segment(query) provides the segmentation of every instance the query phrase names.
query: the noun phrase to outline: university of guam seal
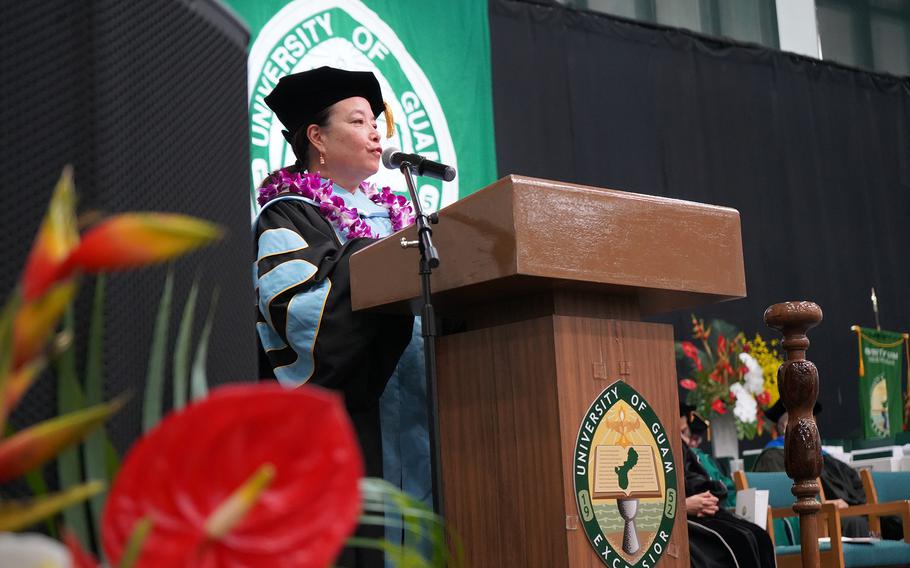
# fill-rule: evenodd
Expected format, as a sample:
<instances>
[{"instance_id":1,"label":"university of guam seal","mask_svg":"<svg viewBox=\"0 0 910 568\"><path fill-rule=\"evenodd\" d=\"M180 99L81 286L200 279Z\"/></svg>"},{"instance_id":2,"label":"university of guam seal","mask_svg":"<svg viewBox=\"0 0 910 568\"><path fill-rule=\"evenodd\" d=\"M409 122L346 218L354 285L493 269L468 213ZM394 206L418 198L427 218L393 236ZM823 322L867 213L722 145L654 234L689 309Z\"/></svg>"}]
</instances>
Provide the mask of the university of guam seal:
<instances>
[{"instance_id":1,"label":"university of guam seal","mask_svg":"<svg viewBox=\"0 0 910 568\"><path fill-rule=\"evenodd\" d=\"M676 471L669 439L665 429L648 403L639 393L623 381L616 381L605 389L590 406L582 422L576 444L573 464L575 493L580 517L587 537L603 563L612 568L653 568L667 549L677 510Z\"/></svg>"},{"instance_id":2,"label":"university of guam seal","mask_svg":"<svg viewBox=\"0 0 910 568\"><path fill-rule=\"evenodd\" d=\"M400 147L404 152L421 154L434 161L440 161L457 168L455 150L445 117L435 92L425 75L392 29L359 0L296 0L289 3L273 16L260 32L250 50L248 85L251 132L251 203L255 212L255 187L269 172L294 162L293 154L281 134L282 126L263 101L282 76L326 65L351 70L374 72L379 81L384 97L392 109L396 124L395 135L382 144ZM444 184L438 180L420 177L418 190L421 203L427 211L434 211L458 198L458 180ZM379 185L405 191L399 171L381 169L371 180ZM379 132L384 133L386 129L384 118L379 116Z\"/></svg>"}]
</instances>

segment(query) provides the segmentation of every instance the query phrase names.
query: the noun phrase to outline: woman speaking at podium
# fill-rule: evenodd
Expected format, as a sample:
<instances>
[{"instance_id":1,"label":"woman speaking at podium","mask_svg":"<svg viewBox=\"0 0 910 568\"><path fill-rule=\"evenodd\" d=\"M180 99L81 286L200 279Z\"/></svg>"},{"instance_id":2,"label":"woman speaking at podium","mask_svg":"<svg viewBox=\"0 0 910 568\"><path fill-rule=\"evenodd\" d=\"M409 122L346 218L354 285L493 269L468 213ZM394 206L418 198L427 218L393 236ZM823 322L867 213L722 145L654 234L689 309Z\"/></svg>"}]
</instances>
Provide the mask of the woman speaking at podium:
<instances>
[{"instance_id":1,"label":"woman speaking at podium","mask_svg":"<svg viewBox=\"0 0 910 568\"><path fill-rule=\"evenodd\" d=\"M394 127L374 74L323 67L283 77L265 100L285 128L283 132L298 161L269 175L260 185L258 201L262 208L255 222L257 257L254 274L259 308L257 327L260 340L277 381L290 388L310 383L341 392L359 438L368 476L382 477L419 499L430 502L430 473L426 407L426 386L420 330L413 317L355 312L351 311L349 255L413 222L408 200L364 182L378 170L382 148L375 118L385 111L389 137ZM362 555L353 561L359 566L381 564L381 557ZM348 567L352 557L343 557L340 564Z\"/></svg>"}]
</instances>

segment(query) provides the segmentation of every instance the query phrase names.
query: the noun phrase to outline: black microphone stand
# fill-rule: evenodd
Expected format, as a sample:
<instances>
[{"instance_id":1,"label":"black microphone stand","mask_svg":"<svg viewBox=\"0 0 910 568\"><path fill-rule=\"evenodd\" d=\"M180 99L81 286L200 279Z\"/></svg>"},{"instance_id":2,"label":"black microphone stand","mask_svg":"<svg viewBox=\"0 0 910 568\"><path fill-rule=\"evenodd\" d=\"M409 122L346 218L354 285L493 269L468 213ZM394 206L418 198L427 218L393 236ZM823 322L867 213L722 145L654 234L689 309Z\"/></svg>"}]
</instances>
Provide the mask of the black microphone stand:
<instances>
[{"instance_id":1,"label":"black microphone stand","mask_svg":"<svg viewBox=\"0 0 910 568\"><path fill-rule=\"evenodd\" d=\"M441 468L438 434L439 430L438 415L436 358L436 347L435 340L437 336L435 314L431 299L431 285L430 278L433 268L438 267L440 262L437 250L433 244L431 224L438 224L438 216L434 213L430 215L425 215L421 206L412 176L412 170L416 170L419 176L418 166L403 161L400 166L400 170L405 178L415 215L415 223L417 227L417 241L408 241L402 236L401 243L402 248L418 247L420 253L419 272L421 279L422 301L422 336L424 340L425 366L427 385L427 401L431 470L433 489L433 505L437 515L444 516Z\"/></svg>"}]
</instances>

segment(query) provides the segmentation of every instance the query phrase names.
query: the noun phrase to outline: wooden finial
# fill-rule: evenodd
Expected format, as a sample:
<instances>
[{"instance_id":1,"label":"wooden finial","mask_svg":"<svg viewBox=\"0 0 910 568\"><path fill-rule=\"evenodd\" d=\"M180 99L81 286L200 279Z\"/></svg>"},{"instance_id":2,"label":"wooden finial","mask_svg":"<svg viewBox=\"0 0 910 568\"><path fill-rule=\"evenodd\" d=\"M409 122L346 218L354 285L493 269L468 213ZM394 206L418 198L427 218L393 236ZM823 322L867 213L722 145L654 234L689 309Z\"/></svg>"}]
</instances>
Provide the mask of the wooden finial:
<instances>
[{"instance_id":1,"label":"wooden finial","mask_svg":"<svg viewBox=\"0 0 910 568\"><path fill-rule=\"evenodd\" d=\"M812 301L776 303L764 312L764 321L769 327L780 330L783 335L782 347L787 351L787 360L778 368L778 382L783 402L789 416L785 437L785 465L788 476L795 481L791 490L797 500L793 508L800 518L802 566L819 566L819 557L816 513L822 508L816 498L820 490L817 480L822 470L821 441L813 413L819 386L817 369L813 363L805 358L809 343L806 332L820 322L823 316L821 308Z\"/></svg>"}]
</instances>

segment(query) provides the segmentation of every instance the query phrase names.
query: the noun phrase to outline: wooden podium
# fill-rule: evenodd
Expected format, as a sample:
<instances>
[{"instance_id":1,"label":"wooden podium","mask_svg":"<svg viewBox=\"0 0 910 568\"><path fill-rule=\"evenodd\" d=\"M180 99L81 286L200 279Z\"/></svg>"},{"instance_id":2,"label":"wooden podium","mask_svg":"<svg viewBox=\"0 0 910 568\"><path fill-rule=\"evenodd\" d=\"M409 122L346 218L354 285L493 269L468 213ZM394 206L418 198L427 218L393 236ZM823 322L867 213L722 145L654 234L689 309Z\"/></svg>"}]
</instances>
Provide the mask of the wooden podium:
<instances>
[{"instance_id":1,"label":"wooden podium","mask_svg":"<svg viewBox=\"0 0 910 568\"><path fill-rule=\"evenodd\" d=\"M668 433L674 454L679 495L676 518L660 566L689 566L672 326L640 322L641 316L746 296L739 216L733 209L511 175L443 209L433 235L442 263L433 273L434 306L444 323L438 342L438 384L440 439L446 518L463 539L467 566L604 566L581 526L573 481L576 441L588 408L609 384L622 379L649 402ZM418 251L400 248L399 238L415 239L414 226L358 252L351 259L353 309L413 310L419 296Z\"/></svg>"}]
</instances>

